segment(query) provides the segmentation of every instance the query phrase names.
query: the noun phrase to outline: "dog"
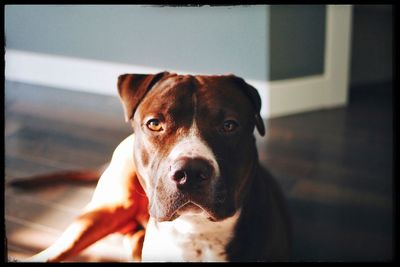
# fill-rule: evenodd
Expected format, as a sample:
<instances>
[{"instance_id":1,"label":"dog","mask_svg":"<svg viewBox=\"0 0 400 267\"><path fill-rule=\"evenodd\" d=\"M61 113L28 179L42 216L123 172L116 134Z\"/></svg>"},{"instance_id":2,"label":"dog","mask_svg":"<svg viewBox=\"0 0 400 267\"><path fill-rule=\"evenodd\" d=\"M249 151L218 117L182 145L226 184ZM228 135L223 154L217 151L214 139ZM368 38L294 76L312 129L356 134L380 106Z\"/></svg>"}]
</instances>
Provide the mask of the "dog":
<instances>
[{"instance_id":1,"label":"dog","mask_svg":"<svg viewBox=\"0 0 400 267\"><path fill-rule=\"evenodd\" d=\"M117 87L124 111L126 121L131 123L134 132L120 143L113 153L111 161L100 176L91 201L54 244L45 250L34 256L29 260L53 262L64 261L111 233L123 233L129 240L133 259L137 261L167 261L171 262L192 261L286 261L290 255L291 233L290 218L284 196L277 182L259 162L253 130L257 129L260 135L266 134L260 114L261 100L257 90L242 79L232 74L222 75L179 75L168 71L155 74L125 74L118 77ZM86 179L84 174L76 179Z\"/></svg>"}]
</instances>

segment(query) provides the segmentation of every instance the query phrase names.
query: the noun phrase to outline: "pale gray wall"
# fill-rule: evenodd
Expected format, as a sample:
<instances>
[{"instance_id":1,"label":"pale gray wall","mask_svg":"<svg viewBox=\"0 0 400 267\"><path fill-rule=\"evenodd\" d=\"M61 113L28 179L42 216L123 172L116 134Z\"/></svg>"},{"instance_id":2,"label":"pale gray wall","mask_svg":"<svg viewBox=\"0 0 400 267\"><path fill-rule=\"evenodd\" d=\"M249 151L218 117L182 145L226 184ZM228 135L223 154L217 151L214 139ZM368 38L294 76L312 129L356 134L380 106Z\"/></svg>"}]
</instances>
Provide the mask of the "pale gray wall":
<instances>
[{"instance_id":1,"label":"pale gray wall","mask_svg":"<svg viewBox=\"0 0 400 267\"><path fill-rule=\"evenodd\" d=\"M325 37L326 17L326 6L322 5L271 5L270 10L270 80L278 80L292 78L303 76L323 74L324 70Z\"/></svg>"},{"instance_id":2,"label":"pale gray wall","mask_svg":"<svg viewBox=\"0 0 400 267\"><path fill-rule=\"evenodd\" d=\"M231 72L247 78L262 80L268 80L268 64L269 6L199 7L114 6L22 5L6 5L5 10L5 26L6 48L73 57L93 59L168 69L212 73L222 73Z\"/></svg>"},{"instance_id":3,"label":"pale gray wall","mask_svg":"<svg viewBox=\"0 0 400 267\"><path fill-rule=\"evenodd\" d=\"M176 69L190 72L221 73L231 72L249 79L266 80L277 80L323 73L324 57L326 8L322 5L271 5L212 7L177 7L135 6L35 5L7 5L5 9L5 26L6 48L73 57L93 59L168 69Z\"/></svg>"}]
</instances>

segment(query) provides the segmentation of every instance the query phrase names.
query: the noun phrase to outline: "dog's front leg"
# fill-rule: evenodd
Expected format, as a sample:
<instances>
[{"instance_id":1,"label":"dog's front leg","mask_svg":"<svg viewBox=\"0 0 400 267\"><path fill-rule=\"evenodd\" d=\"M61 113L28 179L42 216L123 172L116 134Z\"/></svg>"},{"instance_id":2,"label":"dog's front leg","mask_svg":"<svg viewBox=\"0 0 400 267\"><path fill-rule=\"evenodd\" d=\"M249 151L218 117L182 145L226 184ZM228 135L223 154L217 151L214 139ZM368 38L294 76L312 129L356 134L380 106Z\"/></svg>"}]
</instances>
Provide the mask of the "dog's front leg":
<instances>
[{"instance_id":1,"label":"dog's front leg","mask_svg":"<svg viewBox=\"0 0 400 267\"><path fill-rule=\"evenodd\" d=\"M130 224L135 223L134 212L134 207L125 207L120 205L118 206L107 206L86 212L79 216L50 247L29 259L29 261L40 262L46 261L49 262L54 262L63 261L77 254L95 242L109 234L116 232ZM136 227L133 224L132 227Z\"/></svg>"}]
</instances>

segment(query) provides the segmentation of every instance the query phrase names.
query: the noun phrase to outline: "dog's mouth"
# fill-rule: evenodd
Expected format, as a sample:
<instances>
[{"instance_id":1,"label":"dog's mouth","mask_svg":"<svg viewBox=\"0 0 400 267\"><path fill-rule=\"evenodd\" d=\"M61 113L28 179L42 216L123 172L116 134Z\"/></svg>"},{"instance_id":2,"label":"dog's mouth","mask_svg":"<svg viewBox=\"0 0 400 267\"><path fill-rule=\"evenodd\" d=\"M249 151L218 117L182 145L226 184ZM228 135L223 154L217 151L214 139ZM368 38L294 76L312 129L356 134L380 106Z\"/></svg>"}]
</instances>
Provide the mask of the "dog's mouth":
<instances>
[{"instance_id":1,"label":"dog's mouth","mask_svg":"<svg viewBox=\"0 0 400 267\"><path fill-rule=\"evenodd\" d=\"M156 190L150 199L149 197L150 203L149 211L151 216L160 222L165 221L172 221L183 215L196 215L204 217L211 221L220 221L230 216L234 213L236 208L233 204L233 201L227 201L226 190L216 188L211 191L211 189L207 191L203 190L188 192L177 191L173 192L166 190Z\"/></svg>"},{"instance_id":2,"label":"dog's mouth","mask_svg":"<svg viewBox=\"0 0 400 267\"><path fill-rule=\"evenodd\" d=\"M157 219L157 221L172 221L176 219L181 216L188 216L192 215L201 216L211 221L218 221L221 216L210 203L203 201L197 201L192 198L187 197L183 198L176 199L165 206L158 206L158 208L154 210L156 212L150 212L153 217Z\"/></svg>"},{"instance_id":3,"label":"dog's mouth","mask_svg":"<svg viewBox=\"0 0 400 267\"><path fill-rule=\"evenodd\" d=\"M190 214L198 214L205 211L204 210L201 206L200 206L190 201L188 202L177 209L175 213L179 214L177 215Z\"/></svg>"},{"instance_id":4,"label":"dog's mouth","mask_svg":"<svg viewBox=\"0 0 400 267\"><path fill-rule=\"evenodd\" d=\"M199 204L192 201L187 201L187 202L183 204L175 210L172 214L169 219L171 221L183 215L201 215L208 218L209 220L213 221L216 219L214 215L210 212L210 210L203 206Z\"/></svg>"},{"instance_id":5,"label":"dog's mouth","mask_svg":"<svg viewBox=\"0 0 400 267\"><path fill-rule=\"evenodd\" d=\"M198 215L202 214L205 216L210 217L210 220L213 216L207 211L207 209L202 206L191 201L189 201L183 205L174 212L177 216L186 215Z\"/></svg>"}]
</instances>

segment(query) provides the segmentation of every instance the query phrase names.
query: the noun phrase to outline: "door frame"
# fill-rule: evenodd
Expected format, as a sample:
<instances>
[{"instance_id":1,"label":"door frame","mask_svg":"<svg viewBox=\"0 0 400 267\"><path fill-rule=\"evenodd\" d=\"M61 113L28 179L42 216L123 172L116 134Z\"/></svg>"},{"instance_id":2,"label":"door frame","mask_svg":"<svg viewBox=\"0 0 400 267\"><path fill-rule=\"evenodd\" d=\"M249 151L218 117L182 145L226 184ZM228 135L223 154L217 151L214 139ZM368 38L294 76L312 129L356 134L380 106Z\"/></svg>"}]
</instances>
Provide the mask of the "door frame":
<instances>
[{"instance_id":1,"label":"door frame","mask_svg":"<svg viewBox=\"0 0 400 267\"><path fill-rule=\"evenodd\" d=\"M269 117L274 117L308 111L318 109L346 105L348 98L349 75L351 40L352 18L352 5L327 5L326 28L325 34L324 73L320 75L316 75L268 82L268 100L269 105L265 107L264 113Z\"/></svg>"}]
</instances>

